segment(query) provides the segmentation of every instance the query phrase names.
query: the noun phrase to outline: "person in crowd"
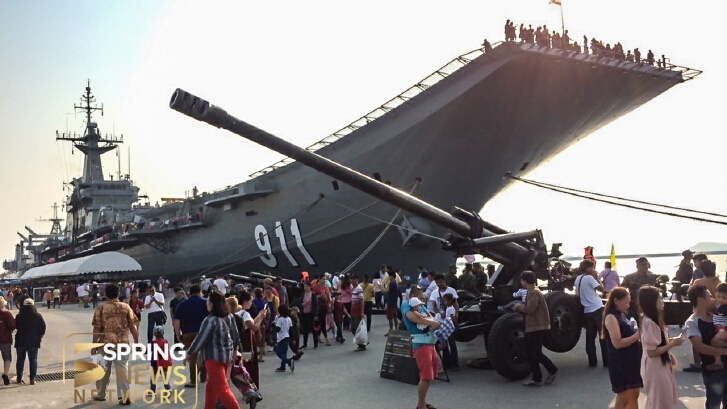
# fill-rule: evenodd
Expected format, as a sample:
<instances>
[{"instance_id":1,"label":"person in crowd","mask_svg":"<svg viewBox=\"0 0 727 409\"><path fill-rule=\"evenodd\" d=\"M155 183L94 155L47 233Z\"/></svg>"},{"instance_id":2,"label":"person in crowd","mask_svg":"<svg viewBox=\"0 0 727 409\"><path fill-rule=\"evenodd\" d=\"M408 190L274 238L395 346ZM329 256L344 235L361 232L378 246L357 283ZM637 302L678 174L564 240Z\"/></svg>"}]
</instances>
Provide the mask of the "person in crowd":
<instances>
[{"instance_id":1,"label":"person in crowd","mask_svg":"<svg viewBox=\"0 0 727 409\"><path fill-rule=\"evenodd\" d=\"M277 289L273 288L273 280L270 278L266 278L263 282L263 289L264 291L268 289L266 288L271 288L271 290L274 296L279 298L279 294L277 291Z\"/></svg>"},{"instance_id":2,"label":"person in crowd","mask_svg":"<svg viewBox=\"0 0 727 409\"><path fill-rule=\"evenodd\" d=\"M474 263L473 267L475 270L475 289L477 293L484 293L490 276L494 273L494 265L488 265L487 272L480 263Z\"/></svg>"},{"instance_id":3,"label":"person in crowd","mask_svg":"<svg viewBox=\"0 0 727 409\"><path fill-rule=\"evenodd\" d=\"M371 330L374 299L375 290L373 284L370 283L370 278L368 274L363 274L364 281L360 285L361 289L363 290L364 314L366 318L367 329L369 333Z\"/></svg>"},{"instance_id":4,"label":"person in crowd","mask_svg":"<svg viewBox=\"0 0 727 409\"><path fill-rule=\"evenodd\" d=\"M129 305L119 301L120 290L118 285L112 283L105 286L104 291L107 299L106 303L100 305L95 309L92 321L93 331L92 343L110 344L114 345L123 344L129 344L129 335L130 333L135 344L139 342L139 335L135 323L137 319ZM116 368L116 372L128 373L128 355L117 355L115 360L107 360L104 377L96 382L97 395L92 398L93 401L100 402L106 400L106 390L109 384L112 366ZM116 376L116 390L119 404L130 405L129 388L126 376ZM93 355L102 353L103 348L95 348L90 351Z\"/></svg>"},{"instance_id":5,"label":"person in crowd","mask_svg":"<svg viewBox=\"0 0 727 409\"><path fill-rule=\"evenodd\" d=\"M331 342L328 338L328 326L326 322L326 318L331 308L331 292L325 284L323 279L317 279L310 288L314 294L318 296L318 314L316 324L320 327L320 331L323 335L323 337L327 346L331 346ZM319 338L318 342L322 341ZM317 336L320 338L320 335Z\"/></svg>"},{"instance_id":6,"label":"person in crowd","mask_svg":"<svg viewBox=\"0 0 727 409\"><path fill-rule=\"evenodd\" d=\"M548 309L543 296L535 284L536 280L535 273L531 271L524 271L521 275L521 284L528 292L526 304L515 305L513 310L525 314L525 346L528 354L528 358L532 371L532 379L524 383L525 386L538 386L542 385L542 373L540 367L541 363L549 373L544 382L547 385L552 384L558 372L558 369L547 356L542 353L542 345L543 337L546 331L550 330L550 321Z\"/></svg>"},{"instance_id":7,"label":"person in crowd","mask_svg":"<svg viewBox=\"0 0 727 409\"><path fill-rule=\"evenodd\" d=\"M604 310L603 328L601 334L601 339L606 341L608 350L609 374L612 390L616 394L615 409L637 409L640 390L643 386L640 370L642 351L639 331L631 325L627 315L631 302L630 293L624 287L615 287L609 294Z\"/></svg>"},{"instance_id":8,"label":"person in crowd","mask_svg":"<svg viewBox=\"0 0 727 409\"><path fill-rule=\"evenodd\" d=\"M260 341L257 345L258 349L258 362L264 362L265 348L265 342L268 337L269 320L271 315L270 311L270 307L264 296L263 289L259 287L254 289L254 298L252 302L257 312L264 312L264 319L260 324L258 331L260 335Z\"/></svg>"},{"instance_id":9,"label":"person in crowd","mask_svg":"<svg viewBox=\"0 0 727 409\"><path fill-rule=\"evenodd\" d=\"M98 306L99 300L99 289L98 285L95 281L90 287L91 289L91 293L90 297L92 302L92 306L94 309Z\"/></svg>"},{"instance_id":10,"label":"person in crowd","mask_svg":"<svg viewBox=\"0 0 727 409\"><path fill-rule=\"evenodd\" d=\"M383 280L377 277L373 279L373 283L375 295L374 305L376 309L385 309L385 306L383 302ZM337 286L333 288L338 288Z\"/></svg>"},{"instance_id":11,"label":"person in crowd","mask_svg":"<svg viewBox=\"0 0 727 409\"><path fill-rule=\"evenodd\" d=\"M453 333L446 339L447 343L439 347L443 350L443 366L455 371L459 370L458 361L458 350L456 344L455 334ZM440 313L441 319L445 320L447 319L451 320L455 327L455 332L459 327L457 320L457 312L454 307L455 301L454 297L450 292L442 295L442 298L445 309Z\"/></svg>"},{"instance_id":12,"label":"person in crowd","mask_svg":"<svg viewBox=\"0 0 727 409\"><path fill-rule=\"evenodd\" d=\"M154 337L153 344L155 346L152 351L152 358L150 362L152 370L150 377L150 389L152 393L156 393L156 383L161 379L164 384L164 390L170 390L171 388L169 382L170 376L169 372L172 366L172 360L170 354L170 350L168 342L164 337L164 327L160 325L154 327L153 332ZM167 354L166 358L161 354L157 352L163 351Z\"/></svg>"},{"instance_id":13,"label":"person in crowd","mask_svg":"<svg viewBox=\"0 0 727 409\"><path fill-rule=\"evenodd\" d=\"M693 273L692 260L694 253L688 249L682 252L683 259L682 259L678 268L675 274L674 280L678 281L682 284L691 284L693 277Z\"/></svg>"},{"instance_id":14,"label":"person in crowd","mask_svg":"<svg viewBox=\"0 0 727 409\"><path fill-rule=\"evenodd\" d=\"M303 349L308 347L308 338L310 333L313 332L313 337L314 349L318 349L318 335L313 330L314 323L318 316L318 298L312 291L310 282L306 281L304 284L304 291L301 302L302 308L302 320L303 344L301 348Z\"/></svg>"},{"instance_id":15,"label":"person in crowd","mask_svg":"<svg viewBox=\"0 0 727 409\"><path fill-rule=\"evenodd\" d=\"M148 310L147 319L147 343L151 344L153 339L153 328L158 325L164 325L166 316L164 312L165 302L164 297L161 293L157 292L154 286L150 286L147 290L147 296L144 302L144 309Z\"/></svg>"},{"instance_id":16,"label":"person in crowd","mask_svg":"<svg viewBox=\"0 0 727 409\"><path fill-rule=\"evenodd\" d=\"M622 286L628 289L630 293L632 301L632 306L630 312L631 316L636 316L637 311L635 307L635 303L639 288L646 286L657 286L659 283L668 281L668 276L655 274L649 271L650 265L648 259L645 257L639 257L636 261L636 265L637 271L625 276L622 282Z\"/></svg>"},{"instance_id":17,"label":"person in crowd","mask_svg":"<svg viewBox=\"0 0 727 409\"><path fill-rule=\"evenodd\" d=\"M272 326L278 315L279 303L279 298L272 292L273 288L270 286L264 288L265 299L268 307L268 317L266 323L268 329L267 334L267 338L268 344L272 347L271 352L273 351L276 344L276 338L274 334L269 330Z\"/></svg>"},{"instance_id":18,"label":"person in crowd","mask_svg":"<svg viewBox=\"0 0 727 409\"><path fill-rule=\"evenodd\" d=\"M334 299L333 304L333 308L334 320L336 327L336 341L342 344L345 342L342 329L343 325L343 319L344 315L348 314L340 300L340 293L334 291L333 295Z\"/></svg>"},{"instance_id":19,"label":"person in crowd","mask_svg":"<svg viewBox=\"0 0 727 409\"><path fill-rule=\"evenodd\" d=\"M640 288L638 295L638 303L643 313L640 327L643 352L641 364L641 373L644 384L644 389L647 396L646 409L674 408L678 402L677 397L675 375L676 359L669 351L673 348L682 345L685 339L683 335L672 338L668 338L668 331L663 319L663 312L664 304L660 289L650 286Z\"/></svg>"},{"instance_id":20,"label":"person in crowd","mask_svg":"<svg viewBox=\"0 0 727 409\"><path fill-rule=\"evenodd\" d=\"M459 317L459 308L457 290L447 286L445 278L443 274L438 274L434 276L434 281L437 287L430 295L431 310L434 314L443 315L446 311L446 306L443 298L444 294L451 294L454 300L453 305L455 313L454 315L453 322L457 324ZM454 371L458 371L459 369L457 346L453 334L452 341L449 345L446 355L448 355L447 364L444 368Z\"/></svg>"},{"instance_id":21,"label":"person in crowd","mask_svg":"<svg viewBox=\"0 0 727 409\"><path fill-rule=\"evenodd\" d=\"M175 296L170 302L169 311L170 309L170 316L173 317L175 316L175 310L180 303L186 299L186 295L182 287L175 287L174 290ZM175 344L181 342L181 339L178 339L176 332L173 335Z\"/></svg>"},{"instance_id":22,"label":"person in crowd","mask_svg":"<svg viewBox=\"0 0 727 409\"><path fill-rule=\"evenodd\" d=\"M596 273L593 262L589 260L582 260L578 269L579 275L575 281L575 290L584 309L586 325L586 351L589 363L589 367L596 367L598 363L595 341L597 336L600 335L602 329L603 309L603 302L596 291L604 291L604 287L595 279ZM603 337L599 337L603 367L608 367L608 356L606 343Z\"/></svg>"},{"instance_id":23,"label":"person in crowd","mask_svg":"<svg viewBox=\"0 0 727 409\"><path fill-rule=\"evenodd\" d=\"M649 50L648 49L647 58L646 60L649 65L653 66L655 61L653 52L651 51L653 50Z\"/></svg>"},{"instance_id":24,"label":"person in crowd","mask_svg":"<svg viewBox=\"0 0 727 409\"><path fill-rule=\"evenodd\" d=\"M12 355L11 351L12 345L12 335L16 328L16 324L15 319L10 311L6 308L8 304L4 297L0 295L0 355L3 361L3 370L2 379L5 386L9 385L10 381L9 374L10 366L12 362Z\"/></svg>"},{"instance_id":25,"label":"person in crowd","mask_svg":"<svg viewBox=\"0 0 727 409\"><path fill-rule=\"evenodd\" d=\"M8 310L12 310L13 309L14 301L14 296L15 296L13 291L9 291L7 294L7 306Z\"/></svg>"},{"instance_id":26,"label":"person in crowd","mask_svg":"<svg viewBox=\"0 0 727 409\"><path fill-rule=\"evenodd\" d=\"M274 288L277 292L279 297L280 304L290 307L290 302L286 287L283 286L283 281L282 277L278 276L275 279L274 284L275 284Z\"/></svg>"},{"instance_id":27,"label":"person in crowd","mask_svg":"<svg viewBox=\"0 0 727 409\"><path fill-rule=\"evenodd\" d=\"M401 306L403 321L408 331L412 336L412 348L419 372L418 394L417 409L427 409L435 407L426 402L427 394L432 380L437 376L439 360L434 346L437 340L432 331L429 331L425 334L423 330L419 328L418 324L425 325L434 329L438 329L440 325L439 322L432 318L424 318L411 310L410 301L416 298L418 301L425 301L424 295L420 289L416 287L411 291L409 300L403 302ZM423 305L421 309L424 314L429 312Z\"/></svg>"},{"instance_id":28,"label":"person in crowd","mask_svg":"<svg viewBox=\"0 0 727 409\"><path fill-rule=\"evenodd\" d=\"M237 299L241 309L237 314L241 316L244 324L243 334L241 335L243 352L250 351L251 357L249 361L244 361L243 364L255 384L259 387L260 383L259 374L259 360L256 351L259 340L255 335L259 330L266 317L266 310L261 310L257 311L254 320L248 310L253 306L252 297L250 293L245 290L242 290L237 293Z\"/></svg>"},{"instance_id":29,"label":"person in crowd","mask_svg":"<svg viewBox=\"0 0 727 409\"><path fill-rule=\"evenodd\" d=\"M452 264L449 268L448 272L444 273L444 275L447 286L454 288L455 290L459 289L457 276L456 269L456 265ZM430 284L427 288L423 290L428 298L432 292L436 288L436 284L434 281L434 276L436 275L436 271L433 270L429 272L429 278Z\"/></svg>"},{"instance_id":30,"label":"person in crowd","mask_svg":"<svg viewBox=\"0 0 727 409\"><path fill-rule=\"evenodd\" d=\"M438 287L435 281L435 277L438 273L434 270L429 271L429 277L430 283L426 290L424 290L424 294L426 301L425 303L428 310L432 310L432 306L430 301L431 295ZM446 283L452 283L457 284L456 269L450 266L450 273L444 274ZM448 287L456 288L458 287L453 287L449 284L447 284ZM450 279L451 276L454 279Z\"/></svg>"},{"instance_id":31,"label":"person in crowd","mask_svg":"<svg viewBox=\"0 0 727 409\"><path fill-rule=\"evenodd\" d=\"M136 316L137 320L135 325L138 332L140 328L141 319L141 315L144 308L144 304L142 300L139 299L139 289L133 289L129 298L128 299L128 304Z\"/></svg>"},{"instance_id":32,"label":"person in crowd","mask_svg":"<svg viewBox=\"0 0 727 409\"><path fill-rule=\"evenodd\" d=\"M395 295L400 291L398 287L398 283L395 278L395 271L389 271L390 279L387 286L385 286L383 290L386 295L385 297L386 301L386 314L389 325L389 331L398 329L398 303L397 305L398 297ZM388 333L384 335L388 337Z\"/></svg>"},{"instance_id":33,"label":"person in crowd","mask_svg":"<svg viewBox=\"0 0 727 409\"><path fill-rule=\"evenodd\" d=\"M219 292L226 296L228 292L229 282L228 277L226 276L219 276L213 283L217 288Z\"/></svg>"},{"instance_id":34,"label":"person in crowd","mask_svg":"<svg viewBox=\"0 0 727 409\"><path fill-rule=\"evenodd\" d=\"M604 269L598 274L597 278L600 283L602 283L605 292L604 297L607 298L611 290L616 287L620 285L620 278L617 272L612 269L612 265L610 261L604 262Z\"/></svg>"},{"instance_id":35,"label":"person in crowd","mask_svg":"<svg viewBox=\"0 0 727 409\"><path fill-rule=\"evenodd\" d=\"M717 294L717 286L722 282L716 274L716 267L715 263L709 260L705 260L700 262L700 269L703 276L704 277L694 280L693 285L699 285L697 284L705 285L710 291L710 293L716 296Z\"/></svg>"},{"instance_id":36,"label":"person in crowd","mask_svg":"<svg viewBox=\"0 0 727 409\"><path fill-rule=\"evenodd\" d=\"M290 330L290 343L289 347L294 354L293 359L298 361L304 352L300 350L300 315L298 307L291 307L290 310L291 327Z\"/></svg>"},{"instance_id":37,"label":"person in crowd","mask_svg":"<svg viewBox=\"0 0 727 409\"><path fill-rule=\"evenodd\" d=\"M275 370L277 372L285 372L288 366L293 373L295 369L295 361L287 356L287 352L289 347L290 335L290 327L293 325L289 315L289 310L287 306L282 305L279 310L279 315L275 322L277 340L276 349L276 354L281 360L280 367Z\"/></svg>"},{"instance_id":38,"label":"person in crowd","mask_svg":"<svg viewBox=\"0 0 727 409\"><path fill-rule=\"evenodd\" d=\"M55 286L52 292L53 298L53 307L55 310L56 306L60 309L61 303L61 293L60 289L56 286Z\"/></svg>"},{"instance_id":39,"label":"person in crowd","mask_svg":"<svg viewBox=\"0 0 727 409\"><path fill-rule=\"evenodd\" d=\"M712 315L715 309L715 299L705 285L692 285L688 291L689 301L695 311L685 322L687 336L694 348L700 354L702 378L706 395L705 409L717 409L722 408L724 403L727 399L727 353L727 342L714 340L716 327L713 322ZM715 356L720 356L724 369L713 371L707 371L707 366L715 362Z\"/></svg>"},{"instance_id":40,"label":"person in crowd","mask_svg":"<svg viewBox=\"0 0 727 409\"><path fill-rule=\"evenodd\" d=\"M464 268L460 277L459 276L458 289L472 292L476 292L475 285L475 277L472 272L472 268L473 268L472 264L467 263Z\"/></svg>"},{"instance_id":41,"label":"person in crowd","mask_svg":"<svg viewBox=\"0 0 727 409\"><path fill-rule=\"evenodd\" d=\"M89 307L88 302L88 288L86 284L82 284L77 287L76 290L78 296L79 304L79 308L83 306L84 308L88 308Z\"/></svg>"},{"instance_id":42,"label":"person in crowd","mask_svg":"<svg viewBox=\"0 0 727 409\"><path fill-rule=\"evenodd\" d=\"M46 302L47 308L48 309L50 309L51 308L52 296L51 290L47 290L44 297Z\"/></svg>"},{"instance_id":43,"label":"person in crowd","mask_svg":"<svg viewBox=\"0 0 727 409\"><path fill-rule=\"evenodd\" d=\"M242 356L235 359L235 362L230 369L230 381L242 394L246 404L250 404L250 408L255 408L258 401L262 400L262 396L259 391L257 385L253 380L251 375L247 368L246 364L250 363L256 355L248 345L246 351L243 339L246 335L251 338L254 336L252 332L247 332L245 328L245 320L242 315L246 314L250 316L248 312L243 310L242 306L238 302L239 295L240 290L237 290L235 296L230 296L226 300L236 324L237 330L240 335L240 342L235 347L235 353L239 352L243 352ZM246 358L245 351L249 354L249 359ZM223 405L218 401L217 408Z\"/></svg>"},{"instance_id":44,"label":"person in crowd","mask_svg":"<svg viewBox=\"0 0 727 409\"><path fill-rule=\"evenodd\" d=\"M25 383L22 379L26 355L29 361L30 375L29 379L30 385L34 385L37 373L38 359L38 352L43 337L46 331L46 324L41 314L37 312L33 298L27 298L23 301L23 305L15 318L16 331L15 338L17 383Z\"/></svg>"},{"instance_id":45,"label":"person in crowd","mask_svg":"<svg viewBox=\"0 0 727 409\"><path fill-rule=\"evenodd\" d=\"M715 289L715 296L716 304L713 316L713 323L715 327L715 340L719 340L720 342L727 341L727 283L720 283ZM707 371L719 370L724 368L719 356L715 356L715 362L706 366ZM695 285L704 285L712 294L710 287L704 283L695 283ZM706 263L712 263L709 261L702 262L703 268ZM707 269L705 269L705 274L706 276ZM707 278L698 280L696 281L704 280Z\"/></svg>"},{"instance_id":46,"label":"person in crowd","mask_svg":"<svg viewBox=\"0 0 727 409\"><path fill-rule=\"evenodd\" d=\"M195 284L190 287L190 297L182 302L175 308L173 325L177 338L181 340L186 350L189 350L193 342L200 331L201 324L208 315L207 300L201 296L201 285ZM189 361L189 382L183 386L190 388L194 388L197 384L198 368L199 366L199 382L205 382L207 379L207 374L204 364L198 366L197 356L193 356Z\"/></svg>"},{"instance_id":47,"label":"person in crowd","mask_svg":"<svg viewBox=\"0 0 727 409\"><path fill-rule=\"evenodd\" d=\"M363 289L359 286L357 274L352 274L350 278L353 287L352 294L351 323L351 327L353 334L357 331L364 316L364 302ZM354 351L362 351L366 350L366 344L362 343L357 343L357 349Z\"/></svg>"},{"instance_id":48,"label":"person in crowd","mask_svg":"<svg viewBox=\"0 0 727 409\"><path fill-rule=\"evenodd\" d=\"M200 279L200 283L202 291L203 296L206 298L209 294L210 288L212 284L209 278L208 278L204 275L202 275Z\"/></svg>"},{"instance_id":49,"label":"person in crowd","mask_svg":"<svg viewBox=\"0 0 727 409\"><path fill-rule=\"evenodd\" d=\"M205 409L214 409L219 398L227 409L239 409L239 404L230 389L226 374L228 366L234 362L233 352L240 339L236 324L229 310L229 306L221 292L212 292L207 300L207 308L209 315L203 320L198 334L187 351L185 363L190 362L199 352L199 359L203 362L209 378L205 390Z\"/></svg>"},{"instance_id":50,"label":"person in crowd","mask_svg":"<svg viewBox=\"0 0 727 409\"><path fill-rule=\"evenodd\" d=\"M697 280L704 277L704 275L702 271L701 270L701 266L702 262L708 259L706 255L702 253L697 254L693 256L694 269L693 276L693 280Z\"/></svg>"},{"instance_id":51,"label":"person in crowd","mask_svg":"<svg viewBox=\"0 0 727 409\"><path fill-rule=\"evenodd\" d=\"M343 277L344 278L340 281L338 291L341 295L341 302L343 303L344 307L348 313L348 315L344 317L343 326L343 331L351 331L350 319L349 318L351 311L351 297L353 288L351 284L350 276L348 274ZM384 303L386 303L386 296L384 292ZM383 276L382 279L382 288L384 287L383 282Z\"/></svg>"}]
</instances>

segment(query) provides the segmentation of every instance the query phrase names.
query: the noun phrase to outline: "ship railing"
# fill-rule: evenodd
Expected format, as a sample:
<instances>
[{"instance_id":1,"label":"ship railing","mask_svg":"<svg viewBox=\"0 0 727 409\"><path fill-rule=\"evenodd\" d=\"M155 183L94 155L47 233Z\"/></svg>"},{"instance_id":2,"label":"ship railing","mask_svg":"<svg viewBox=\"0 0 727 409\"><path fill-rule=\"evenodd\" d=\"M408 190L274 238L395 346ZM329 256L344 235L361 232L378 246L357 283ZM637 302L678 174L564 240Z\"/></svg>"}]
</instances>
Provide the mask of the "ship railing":
<instances>
[{"instance_id":1,"label":"ship railing","mask_svg":"<svg viewBox=\"0 0 727 409\"><path fill-rule=\"evenodd\" d=\"M541 46L530 43L518 43L523 50L534 51L549 53L553 51L560 52L563 57L570 58L586 55L585 61L591 62L608 63L618 61L616 67L629 70L639 70L648 67L650 67L664 71L669 71L679 73L685 82L695 78L703 72L703 71L687 67L672 64L669 58L650 61L646 59L642 58L637 61L630 61L620 58L615 54L609 56L604 53L598 54L588 54L571 50Z\"/></svg>"},{"instance_id":2,"label":"ship railing","mask_svg":"<svg viewBox=\"0 0 727 409\"><path fill-rule=\"evenodd\" d=\"M379 118L385 114L421 93L485 53L484 48L478 48L455 58L428 76L378 107L357 119L344 127L315 143L307 147L306 150L313 152L326 146L344 137ZM248 176L254 178L265 174L289 164L296 160L287 157ZM491 45L496 46L503 42L497 42Z\"/></svg>"},{"instance_id":3,"label":"ship railing","mask_svg":"<svg viewBox=\"0 0 727 409\"><path fill-rule=\"evenodd\" d=\"M195 227L205 225L205 219L206 215L203 215L202 212L189 212L184 215L163 220L132 222L122 223L120 226L121 237L127 237L136 233L134 232L143 232L156 231L161 233L165 231L190 227Z\"/></svg>"}]
</instances>

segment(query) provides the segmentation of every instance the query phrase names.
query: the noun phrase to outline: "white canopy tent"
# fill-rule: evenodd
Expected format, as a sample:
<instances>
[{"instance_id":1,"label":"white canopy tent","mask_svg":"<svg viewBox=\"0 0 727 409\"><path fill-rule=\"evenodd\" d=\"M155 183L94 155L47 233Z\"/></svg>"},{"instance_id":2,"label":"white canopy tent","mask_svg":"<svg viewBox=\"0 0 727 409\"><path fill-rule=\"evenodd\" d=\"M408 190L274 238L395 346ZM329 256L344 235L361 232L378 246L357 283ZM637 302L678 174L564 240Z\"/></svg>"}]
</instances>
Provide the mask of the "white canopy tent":
<instances>
[{"instance_id":1,"label":"white canopy tent","mask_svg":"<svg viewBox=\"0 0 727 409\"><path fill-rule=\"evenodd\" d=\"M141 267L139 263L130 256L117 252L106 252L62 262L55 263L33 268L24 273L20 278L24 280L27 279L35 279L52 276L71 276L89 274L135 271L141 271Z\"/></svg>"}]
</instances>

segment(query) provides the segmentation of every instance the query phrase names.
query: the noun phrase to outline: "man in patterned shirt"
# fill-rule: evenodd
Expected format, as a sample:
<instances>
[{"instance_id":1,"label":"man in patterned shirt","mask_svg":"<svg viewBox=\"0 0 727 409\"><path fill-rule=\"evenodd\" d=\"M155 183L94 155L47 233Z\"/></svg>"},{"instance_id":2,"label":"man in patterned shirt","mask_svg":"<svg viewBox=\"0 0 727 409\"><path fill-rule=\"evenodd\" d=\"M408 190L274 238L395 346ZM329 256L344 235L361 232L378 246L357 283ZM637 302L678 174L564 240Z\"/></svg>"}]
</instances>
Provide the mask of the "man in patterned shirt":
<instances>
[{"instance_id":1,"label":"man in patterned shirt","mask_svg":"<svg viewBox=\"0 0 727 409\"><path fill-rule=\"evenodd\" d=\"M105 292L108 302L100 305L95 310L92 322L93 328L93 343L116 344L129 344L129 333L131 333L134 343L138 343L138 332L135 325L137 318L129 305L119 301L119 287L115 284L110 284L105 287ZM114 360L107 360L104 377L96 383L97 395L93 397L93 401L106 401L106 389L110 379L112 363L116 368L117 396L121 405L130 405L129 395L129 386L125 378L128 371L128 362L129 356L125 355ZM103 353L97 348L91 349L91 354ZM120 377L119 372L125 375Z\"/></svg>"}]
</instances>

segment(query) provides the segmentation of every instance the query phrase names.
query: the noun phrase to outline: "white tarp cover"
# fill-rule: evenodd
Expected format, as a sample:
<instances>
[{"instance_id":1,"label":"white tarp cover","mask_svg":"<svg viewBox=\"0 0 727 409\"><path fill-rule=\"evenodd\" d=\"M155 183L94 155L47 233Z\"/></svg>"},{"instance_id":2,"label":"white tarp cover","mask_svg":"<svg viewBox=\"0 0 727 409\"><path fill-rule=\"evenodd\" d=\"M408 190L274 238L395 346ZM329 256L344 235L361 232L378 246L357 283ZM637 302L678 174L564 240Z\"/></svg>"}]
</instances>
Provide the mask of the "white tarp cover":
<instances>
[{"instance_id":1,"label":"white tarp cover","mask_svg":"<svg viewBox=\"0 0 727 409\"><path fill-rule=\"evenodd\" d=\"M67 261L44 265L44 266L32 268L22 275L21 279L25 279L38 278L52 276L67 276L96 273L136 271L140 271L141 267L139 263L130 256L117 252L105 252L98 254L92 255Z\"/></svg>"}]
</instances>

